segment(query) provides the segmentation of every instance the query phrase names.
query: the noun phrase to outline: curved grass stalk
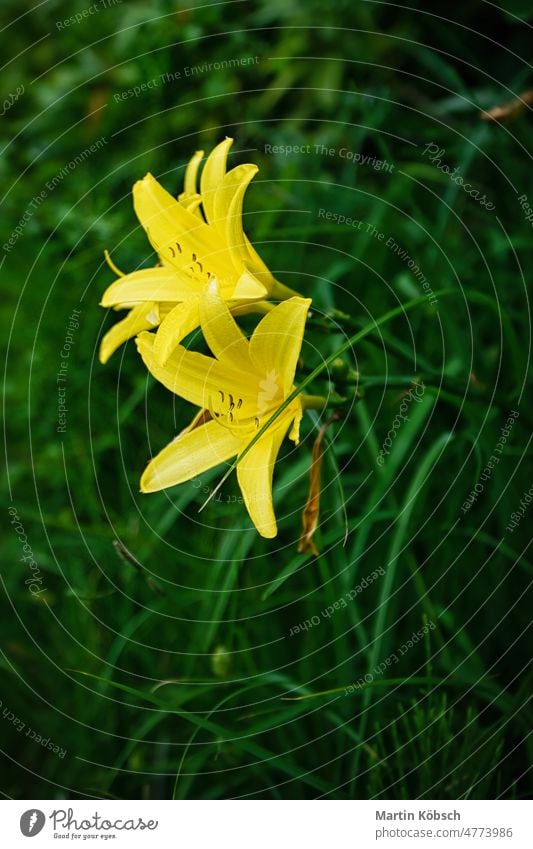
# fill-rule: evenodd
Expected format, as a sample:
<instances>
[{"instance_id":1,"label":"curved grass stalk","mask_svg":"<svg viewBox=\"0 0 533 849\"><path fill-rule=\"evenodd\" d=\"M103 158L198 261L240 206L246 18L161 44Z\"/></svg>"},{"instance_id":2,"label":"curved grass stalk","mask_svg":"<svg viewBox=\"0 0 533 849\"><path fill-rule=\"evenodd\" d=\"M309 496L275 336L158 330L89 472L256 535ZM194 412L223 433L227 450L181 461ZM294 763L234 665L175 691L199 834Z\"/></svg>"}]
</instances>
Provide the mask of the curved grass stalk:
<instances>
[{"instance_id":1,"label":"curved grass stalk","mask_svg":"<svg viewBox=\"0 0 533 849\"><path fill-rule=\"evenodd\" d=\"M197 511L201 512L214 497L227 479L237 466L266 431L280 416L289 404L311 383L339 357L376 329L415 307L427 302L427 298L425 294L387 312L378 319L353 335L348 339L333 353L321 363L295 388L262 426L251 440L233 462L206 500ZM443 297L460 294L456 289L444 289L436 292L436 296Z\"/></svg>"}]
</instances>

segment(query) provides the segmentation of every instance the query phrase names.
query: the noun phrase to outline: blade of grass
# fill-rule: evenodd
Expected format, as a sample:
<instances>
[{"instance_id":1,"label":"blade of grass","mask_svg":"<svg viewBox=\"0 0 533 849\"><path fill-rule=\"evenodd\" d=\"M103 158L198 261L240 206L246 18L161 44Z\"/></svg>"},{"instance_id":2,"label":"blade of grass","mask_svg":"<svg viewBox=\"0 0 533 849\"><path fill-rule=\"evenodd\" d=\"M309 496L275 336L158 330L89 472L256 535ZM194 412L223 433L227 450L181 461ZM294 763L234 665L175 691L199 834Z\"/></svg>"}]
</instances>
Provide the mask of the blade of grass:
<instances>
[{"instance_id":1,"label":"blade of grass","mask_svg":"<svg viewBox=\"0 0 533 849\"><path fill-rule=\"evenodd\" d=\"M427 453L417 470L405 497L404 505L400 513L398 523L391 544L387 561L386 572L381 589L368 668L371 672L376 666L381 653L384 636L384 628L391 599L399 556L414 508L432 470L440 458L447 445L454 436L446 431L435 441ZM361 722L361 736L364 740L373 690L369 689L364 695ZM355 751L353 775L357 775L359 766L360 754L360 748Z\"/></svg>"},{"instance_id":2,"label":"blade of grass","mask_svg":"<svg viewBox=\"0 0 533 849\"><path fill-rule=\"evenodd\" d=\"M280 406L270 417L258 431L230 466L217 485L212 491L198 512L203 510L237 466L266 431L282 414L287 407L302 391L337 359L359 341L386 323L419 305L428 302L425 294L387 312L378 319L353 335L321 363L291 392ZM444 297L459 294L454 288L436 291L435 296Z\"/></svg>"}]
</instances>

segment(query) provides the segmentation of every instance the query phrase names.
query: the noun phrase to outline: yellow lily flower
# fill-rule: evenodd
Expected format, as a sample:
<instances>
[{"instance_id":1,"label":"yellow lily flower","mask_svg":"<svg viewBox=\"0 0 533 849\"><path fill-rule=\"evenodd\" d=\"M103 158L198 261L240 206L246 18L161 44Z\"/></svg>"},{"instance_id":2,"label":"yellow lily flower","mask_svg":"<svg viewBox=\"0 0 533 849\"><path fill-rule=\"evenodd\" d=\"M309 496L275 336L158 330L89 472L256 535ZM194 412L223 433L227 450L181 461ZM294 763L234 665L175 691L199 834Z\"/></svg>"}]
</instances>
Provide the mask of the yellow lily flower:
<instances>
[{"instance_id":1,"label":"yellow lily flower","mask_svg":"<svg viewBox=\"0 0 533 849\"><path fill-rule=\"evenodd\" d=\"M262 318L249 340L242 334L222 296L214 279L208 286L200 306L201 328L214 357L190 351L179 344L164 364L155 356L155 334L141 333L137 339L138 349L148 370L170 390L210 414L195 417L193 424L151 460L141 478L141 491L147 493L161 490L189 480L211 468L241 454L262 425L281 405L294 388L294 377L311 299L293 297L276 306ZM276 536L277 528L272 501L273 468L283 439L291 426L289 437L297 444L299 439L299 425L306 403L317 400L302 395L294 399L237 464L237 479L250 517L261 535L268 538Z\"/></svg>"},{"instance_id":2,"label":"yellow lily flower","mask_svg":"<svg viewBox=\"0 0 533 849\"><path fill-rule=\"evenodd\" d=\"M100 348L100 360L103 364L123 342L140 332L159 326L154 353L162 363L182 339L199 326L199 303L207 285L214 276L218 280L222 296L233 310L242 311L251 305L259 303L258 311L266 311L265 298L281 300L296 294L274 278L245 235L242 221L243 201L246 190L259 168L252 164L244 164L227 171L227 156L233 140L227 137L208 156L201 175L200 192L197 192L197 174L204 151L195 152L186 170L183 191L176 200L149 173L133 186L134 210L159 258L158 266L123 275L111 262L106 252L106 258L119 277L104 293L101 306L131 311L105 335Z\"/></svg>"}]
</instances>

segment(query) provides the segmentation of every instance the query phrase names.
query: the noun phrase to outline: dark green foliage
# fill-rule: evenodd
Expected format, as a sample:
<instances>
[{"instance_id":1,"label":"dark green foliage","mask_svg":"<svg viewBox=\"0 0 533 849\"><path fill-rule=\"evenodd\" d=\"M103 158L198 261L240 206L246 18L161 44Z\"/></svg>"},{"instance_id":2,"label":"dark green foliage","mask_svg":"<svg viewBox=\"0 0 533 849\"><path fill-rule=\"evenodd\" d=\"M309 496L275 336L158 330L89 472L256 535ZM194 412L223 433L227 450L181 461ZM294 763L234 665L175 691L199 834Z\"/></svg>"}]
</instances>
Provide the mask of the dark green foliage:
<instances>
[{"instance_id":1,"label":"dark green foliage","mask_svg":"<svg viewBox=\"0 0 533 849\"><path fill-rule=\"evenodd\" d=\"M162 0L116 4L67 26L57 27L88 4L39 3L1 34L4 57L16 57L3 72L4 97L25 86L2 120L2 246L26 215L20 234L2 255L7 455L9 486L5 497L2 571L0 748L3 752L2 791L12 797L289 798L519 798L528 795L528 684L531 556L527 552L533 505L511 530L509 526L531 484L530 327L526 277L531 265L532 230L519 196L533 205L530 162L531 114L504 125L479 121L479 111L508 101L529 87L527 3L512 2L505 12L475 3L419 5L419 12L384 4L348 2L186 4L187 13ZM360 374L359 395L340 364L330 384L324 372L311 391L336 391L343 416L328 429L317 558L296 553L318 414L306 417L298 451L287 441L274 477L279 537L263 541L250 525L233 475L201 514L197 512L223 469L164 493L141 497L137 485L147 460L189 422L193 410L147 376L131 342L103 368L97 361L98 340L115 319L97 305L113 276L102 259L106 247L124 271L155 262L132 210L131 185L149 170L171 191L180 192L186 161L198 147L207 150L227 134L236 138L230 162L255 162L261 169L246 197L246 231L277 278L315 299L302 356L301 379L360 329L424 292L414 262L436 296L370 334L342 359ZM72 310L80 310L62 384L56 381ZM58 433L58 385L67 389L66 428ZM244 58L250 64L188 73L184 69ZM478 200L452 181L438 160L480 192ZM21 14L21 4L3 0L4 24ZM19 520L36 566L31 568L14 526ZM420 397L406 396L415 381L426 387ZM300 149L287 155L268 151L287 144ZM136 97L122 93L156 80ZM117 538L135 558L116 554ZM445 151L431 161L427 145ZM463 507L480 480L484 488ZM407 418L393 426L404 403Z\"/></svg>"}]
</instances>

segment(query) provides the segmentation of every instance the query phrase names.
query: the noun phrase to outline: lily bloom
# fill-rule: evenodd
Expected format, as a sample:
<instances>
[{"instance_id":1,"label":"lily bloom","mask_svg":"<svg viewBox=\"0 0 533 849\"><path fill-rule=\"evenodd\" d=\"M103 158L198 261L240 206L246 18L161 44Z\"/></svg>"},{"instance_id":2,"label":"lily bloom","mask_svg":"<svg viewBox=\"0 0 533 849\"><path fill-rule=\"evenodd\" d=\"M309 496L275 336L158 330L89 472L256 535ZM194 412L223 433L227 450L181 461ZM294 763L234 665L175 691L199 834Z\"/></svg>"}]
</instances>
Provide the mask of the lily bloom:
<instances>
[{"instance_id":1,"label":"lily bloom","mask_svg":"<svg viewBox=\"0 0 533 849\"><path fill-rule=\"evenodd\" d=\"M232 310L243 312L251 305L259 303L258 312L268 311L267 298L281 300L296 294L274 278L245 235L242 221L243 201L246 190L259 168L252 164L241 164L227 172L227 156L233 140L227 137L209 155L202 170L199 193L197 189L197 177L203 151L196 152L187 166L183 191L177 199L165 190L152 175L148 174L133 186L133 199L135 212L159 258L159 265L123 275L111 261L106 251L106 259L119 278L104 293L101 306L129 310L129 314L105 335L100 348L100 360L103 364L123 342L143 331L159 326L154 353L162 363L177 344L200 325L199 306L203 292L212 278L218 279L221 294Z\"/></svg>"},{"instance_id":2,"label":"lily bloom","mask_svg":"<svg viewBox=\"0 0 533 849\"><path fill-rule=\"evenodd\" d=\"M276 306L261 319L249 340L242 333L221 294L217 283L214 279L208 286L200 305L200 318L203 334L214 357L190 351L179 344L163 365L155 354L155 334L144 332L137 337L138 349L148 370L171 391L200 408L192 424L149 463L140 481L141 491L147 493L161 490L192 479L209 469L240 455L263 424L282 404L294 388L294 376L303 338L306 319L311 300L298 297L289 298ZM272 482L274 465L282 442L290 428L289 438L298 443L300 422L305 406L316 406L317 398L301 395L293 399L237 465L237 478L248 513L260 534L268 539L277 535L277 528L272 501Z\"/></svg>"}]
</instances>

